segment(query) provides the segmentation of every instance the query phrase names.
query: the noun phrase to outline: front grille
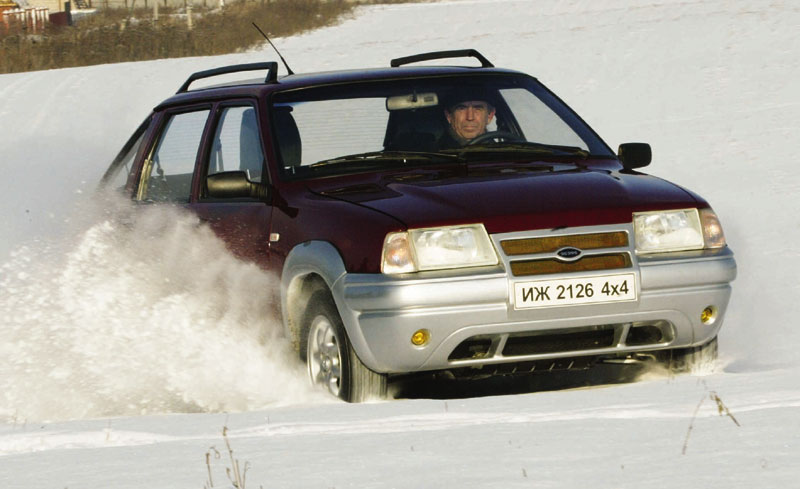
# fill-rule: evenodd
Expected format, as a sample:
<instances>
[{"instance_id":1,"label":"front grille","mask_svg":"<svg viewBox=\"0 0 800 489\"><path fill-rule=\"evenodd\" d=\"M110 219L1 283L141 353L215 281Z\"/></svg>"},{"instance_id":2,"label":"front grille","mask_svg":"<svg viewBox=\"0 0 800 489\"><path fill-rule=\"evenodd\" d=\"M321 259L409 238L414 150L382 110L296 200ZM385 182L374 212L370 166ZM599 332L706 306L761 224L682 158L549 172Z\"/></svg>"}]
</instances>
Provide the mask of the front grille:
<instances>
[{"instance_id":1,"label":"front grille","mask_svg":"<svg viewBox=\"0 0 800 489\"><path fill-rule=\"evenodd\" d=\"M628 233L621 232L612 232L542 237L533 238L509 239L501 242L501 246L506 256L513 256L529 254L548 253L554 252L564 247L573 247L585 250L626 247L628 246Z\"/></svg>"},{"instance_id":2,"label":"front grille","mask_svg":"<svg viewBox=\"0 0 800 489\"><path fill-rule=\"evenodd\" d=\"M591 330L563 333L509 335L502 352L503 356L516 356L555 353L608 348L614 346L614 340L615 336L614 327L610 326Z\"/></svg>"},{"instance_id":3,"label":"front grille","mask_svg":"<svg viewBox=\"0 0 800 489\"><path fill-rule=\"evenodd\" d=\"M520 261L513 261L510 263L511 271L514 276L524 276L576 272L619 269L632 267L629 253L614 253L616 254L596 255L590 255L582 258L574 262L565 262L555 259L528 260Z\"/></svg>"},{"instance_id":4,"label":"front grille","mask_svg":"<svg viewBox=\"0 0 800 489\"><path fill-rule=\"evenodd\" d=\"M624 343L628 346L641 346L667 343L673 341L675 335L673 326L669 322L661 320L652 322L638 322L632 323Z\"/></svg>"},{"instance_id":5,"label":"front grille","mask_svg":"<svg viewBox=\"0 0 800 489\"><path fill-rule=\"evenodd\" d=\"M448 359L451 360L464 360L486 358L489 354L490 349L492 345L492 338L488 336L474 336L464 341L457 346L450 355Z\"/></svg>"},{"instance_id":6,"label":"front grille","mask_svg":"<svg viewBox=\"0 0 800 489\"><path fill-rule=\"evenodd\" d=\"M510 361L516 357L527 357L559 355L572 352L580 352L584 354L596 350L625 347L644 347L669 344L675 339L675 329L673 324L665 320L656 320L586 326L569 329L547 330L475 335L464 340L456 346L449 356L448 360L457 363L501 358L505 361Z\"/></svg>"},{"instance_id":7,"label":"front grille","mask_svg":"<svg viewBox=\"0 0 800 489\"><path fill-rule=\"evenodd\" d=\"M629 232L625 231L608 231L604 232L578 233L548 236L524 236L528 233L516 233L512 235L498 236L496 242L503 253L503 259L512 275L517 277L624 269L632 267ZM564 259L556 253L563 248L575 248L581 251L577 259Z\"/></svg>"}]
</instances>

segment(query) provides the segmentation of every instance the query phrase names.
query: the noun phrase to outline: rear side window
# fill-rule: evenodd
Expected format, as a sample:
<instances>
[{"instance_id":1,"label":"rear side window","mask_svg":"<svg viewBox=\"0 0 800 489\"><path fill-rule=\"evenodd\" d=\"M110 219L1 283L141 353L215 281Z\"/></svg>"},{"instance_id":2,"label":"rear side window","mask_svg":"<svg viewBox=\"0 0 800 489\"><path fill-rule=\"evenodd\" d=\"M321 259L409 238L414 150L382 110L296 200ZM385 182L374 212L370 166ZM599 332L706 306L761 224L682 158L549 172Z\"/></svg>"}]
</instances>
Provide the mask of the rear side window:
<instances>
[{"instance_id":1,"label":"rear side window","mask_svg":"<svg viewBox=\"0 0 800 489\"><path fill-rule=\"evenodd\" d=\"M162 202L189 202L191 194L191 183L201 139L210 110L202 110L177 114L170 117L161 134L154 150L144 167L139 188L139 200Z\"/></svg>"}]
</instances>

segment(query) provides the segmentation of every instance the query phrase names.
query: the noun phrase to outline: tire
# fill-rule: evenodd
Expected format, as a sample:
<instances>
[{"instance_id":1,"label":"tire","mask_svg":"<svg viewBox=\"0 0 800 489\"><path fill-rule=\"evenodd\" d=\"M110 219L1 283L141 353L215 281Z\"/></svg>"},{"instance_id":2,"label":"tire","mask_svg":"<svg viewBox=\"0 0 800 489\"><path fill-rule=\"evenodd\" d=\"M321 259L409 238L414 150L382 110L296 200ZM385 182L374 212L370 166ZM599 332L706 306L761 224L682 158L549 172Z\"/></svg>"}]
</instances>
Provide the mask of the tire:
<instances>
[{"instance_id":1,"label":"tire","mask_svg":"<svg viewBox=\"0 0 800 489\"><path fill-rule=\"evenodd\" d=\"M712 340L701 346L672 350L669 357L666 361L670 370L681 373L690 373L700 375L705 375L713 372L716 365L718 354L718 342L716 336Z\"/></svg>"},{"instance_id":2,"label":"tire","mask_svg":"<svg viewBox=\"0 0 800 489\"><path fill-rule=\"evenodd\" d=\"M354 351L344 328L339 313L327 291L317 291L312 295L304 318L300 341L301 349L301 356L306 362L311 383L348 402L362 402L386 397L388 381L386 375L375 372L364 365Z\"/></svg>"}]
</instances>

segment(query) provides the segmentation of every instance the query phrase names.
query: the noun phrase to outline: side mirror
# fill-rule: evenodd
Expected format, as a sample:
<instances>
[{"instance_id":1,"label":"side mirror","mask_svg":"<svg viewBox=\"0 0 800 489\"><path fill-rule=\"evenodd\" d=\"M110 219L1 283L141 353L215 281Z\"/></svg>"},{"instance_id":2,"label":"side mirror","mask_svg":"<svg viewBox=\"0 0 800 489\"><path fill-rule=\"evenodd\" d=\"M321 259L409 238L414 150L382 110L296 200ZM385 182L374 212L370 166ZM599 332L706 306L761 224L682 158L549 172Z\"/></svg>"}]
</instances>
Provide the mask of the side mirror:
<instances>
[{"instance_id":1,"label":"side mirror","mask_svg":"<svg viewBox=\"0 0 800 489\"><path fill-rule=\"evenodd\" d=\"M220 199L245 198L249 198L261 200L266 200L269 194L268 187L265 183L252 182L248 180L247 175L245 171L229 171L213 174L207 177L207 183L208 197Z\"/></svg>"},{"instance_id":2,"label":"side mirror","mask_svg":"<svg viewBox=\"0 0 800 489\"><path fill-rule=\"evenodd\" d=\"M650 145L646 143L624 143L619 146L618 153L618 157L624 168L629 170L648 166L651 162L652 158L652 154Z\"/></svg>"}]
</instances>

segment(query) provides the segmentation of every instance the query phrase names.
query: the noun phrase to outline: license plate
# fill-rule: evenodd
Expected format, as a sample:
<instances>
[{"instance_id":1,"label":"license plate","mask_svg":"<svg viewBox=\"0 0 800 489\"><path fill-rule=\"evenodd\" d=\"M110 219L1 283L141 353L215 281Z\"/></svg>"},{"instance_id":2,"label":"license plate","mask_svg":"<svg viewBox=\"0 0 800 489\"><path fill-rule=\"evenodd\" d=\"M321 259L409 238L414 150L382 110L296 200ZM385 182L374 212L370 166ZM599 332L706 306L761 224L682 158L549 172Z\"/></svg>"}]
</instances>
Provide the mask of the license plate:
<instances>
[{"instance_id":1,"label":"license plate","mask_svg":"<svg viewBox=\"0 0 800 489\"><path fill-rule=\"evenodd\" d=\"M514 284L515 299L514 304L515 309L520 309L550 307L632 301L636 301L635 273L548 280L519 282Z\"/></svg>"}]
</instances>

